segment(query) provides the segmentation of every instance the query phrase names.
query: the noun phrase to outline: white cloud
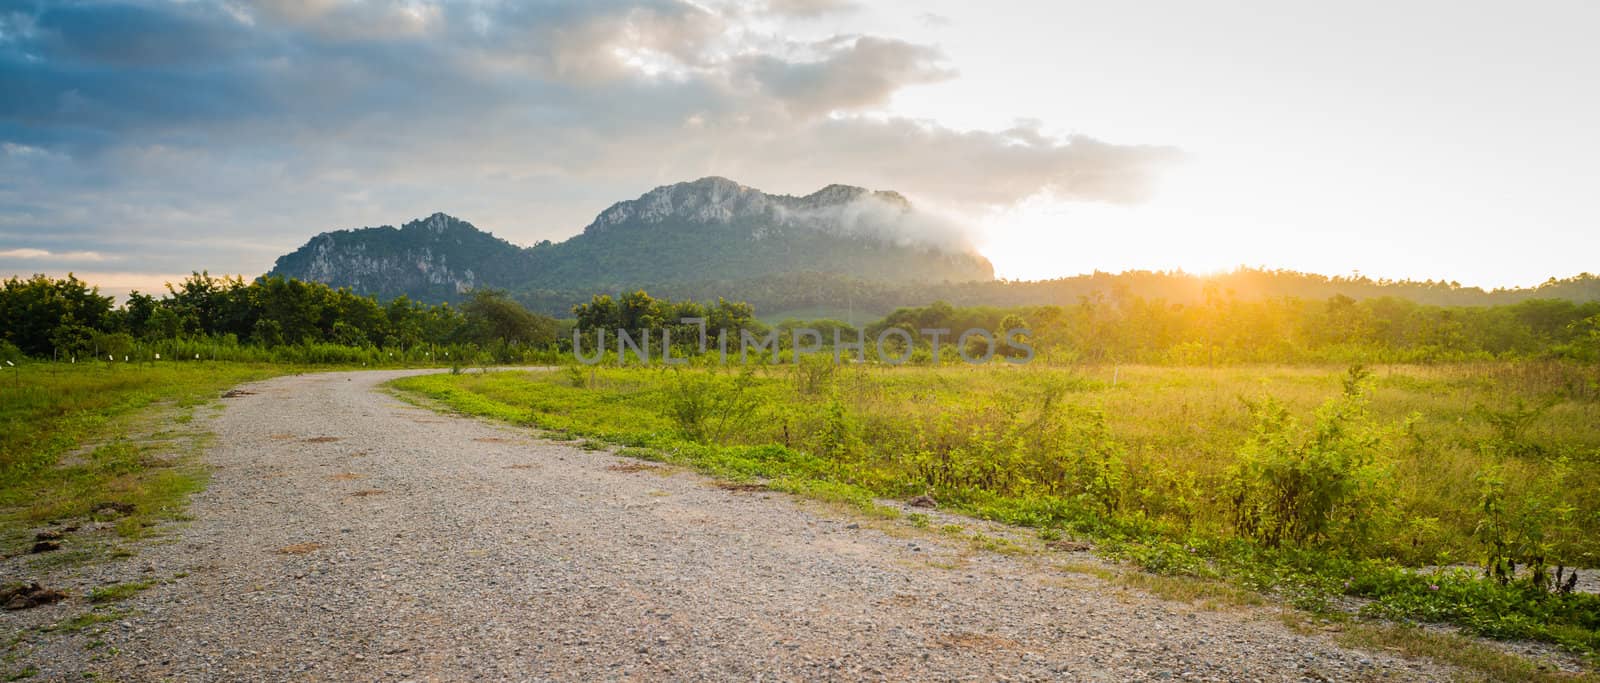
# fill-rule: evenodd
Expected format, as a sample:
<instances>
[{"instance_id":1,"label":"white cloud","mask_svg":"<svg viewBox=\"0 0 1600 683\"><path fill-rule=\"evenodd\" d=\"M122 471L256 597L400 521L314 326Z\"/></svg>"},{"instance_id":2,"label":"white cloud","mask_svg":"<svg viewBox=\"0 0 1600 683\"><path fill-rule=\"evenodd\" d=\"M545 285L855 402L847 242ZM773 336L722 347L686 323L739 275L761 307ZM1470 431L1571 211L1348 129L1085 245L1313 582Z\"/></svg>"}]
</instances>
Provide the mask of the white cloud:
<instances>
[{"instance_id":1,"label":"white cloud","mask_svg":"<svg viewBox=\"0 0 1600 683\"><path fill-rule=\"evenodd\" d=\"M94 251L53 252L48 250L31 248L15 248L11 249L0 250L0 258L8 258L43 261L70 261L99 262L109 260L106 256Z\"/></svg>"}]
</instances>

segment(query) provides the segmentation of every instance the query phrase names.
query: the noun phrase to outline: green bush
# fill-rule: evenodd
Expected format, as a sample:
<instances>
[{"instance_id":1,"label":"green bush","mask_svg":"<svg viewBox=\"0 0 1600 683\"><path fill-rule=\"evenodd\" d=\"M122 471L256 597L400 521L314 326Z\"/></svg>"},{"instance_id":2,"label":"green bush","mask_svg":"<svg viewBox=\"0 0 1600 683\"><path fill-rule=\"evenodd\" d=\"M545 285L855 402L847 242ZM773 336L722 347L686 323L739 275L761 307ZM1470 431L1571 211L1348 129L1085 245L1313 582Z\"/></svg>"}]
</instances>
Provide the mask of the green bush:
<instances>
[{"instance_id":1,"label":"green bush","mask_svg":"<svg viewBox=\"0 0 1600 683\"><path fill-rule=\"evenodd\" d=\"M742 430L754 417L763 402L752 389L755 380L754 371L747 369L730 378L720 373L672 370L673 378L665 390L665 414L674 421L682 435L691 441L704 444L722 444L727 437Z\"/></svg>"},{"instance_id":2,"label":"green bush","mask_svg":"<svg viewBox=\"0 0 1600 683\"><path fill-rule=\"evenodd\" d=\"M1239 453L1239 461L1232 470L1229 483L1236 532L1272 548L1287 544L1297 546L1337 546L1357 550L1367 548L1376 532L1391 518L1394 484L1391 462L1385 453L1388 432L1375 425L1367 410L1363 371L1353 368L1342 394L1322 405L1311 428L1302 428L1283 404L1271 398L1248 404L1255 423L1253 433Z\"/></svg>"}]
</instances>

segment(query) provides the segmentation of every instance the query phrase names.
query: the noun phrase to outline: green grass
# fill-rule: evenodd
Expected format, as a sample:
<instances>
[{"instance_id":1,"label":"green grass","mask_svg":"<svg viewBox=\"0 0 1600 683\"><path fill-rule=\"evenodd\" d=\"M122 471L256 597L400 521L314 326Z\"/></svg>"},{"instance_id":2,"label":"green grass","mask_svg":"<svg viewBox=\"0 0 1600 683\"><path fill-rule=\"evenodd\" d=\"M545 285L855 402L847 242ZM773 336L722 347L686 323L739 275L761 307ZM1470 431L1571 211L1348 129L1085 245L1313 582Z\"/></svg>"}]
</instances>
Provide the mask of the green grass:
<instances>
[{"instance_id":1,"label":"green grass","mask_svg":"<svg viewBox=\"0 0 1600 683\"><path fill-rule=\"evenodd\" d=\"M98 625L116 622L129 615L128 611L116 610L102 611L96 610L83 613L56 623L44 628L43 631L58 633L78 633Z\"/></svg>"},{"instance_id":2,"label":"green grass","mask_svg":"<svg viewBox=\"0 0 1600 683\"><path fill-rule=\"evenodd\" d=\"M1600 600L1484 581L1467 573L1426 574L1412 567L1481 562L1486 555L1483 476L1492 473L1502 484L1502 539L1563 566L1600 567L1600 375L1595 367L1546 361L1374 367L1357 399L1342 399L1347 373L1343 366L1117 367L764 367L751 371L655 367L404 378L394 385L465 413L489 416L576 438L623 445L626 453L690 466L725 480L765 480L769 488L869 507L874 498L932 494L945 509L1075 537L1093 537L1102 551L1164 576L1216 579L1326 613L1341 595L1370 600L1364 614L1393 620L1449 622L1488 637L1544 639L1583 653L1600 649ZM1282 488L1307 482L1326 487L1334 500L1321 524L1285 541L1242 527L1240 510L1269 514ZM1293 425L1274 428L1249 407L1281 404ZM1497 418L1530 414L1517 430L1497 426ZM1259 505L1235 495L1253 489ZM1182 593L1182 581L1161 584Z\"/></svg>"},{"instance_id":3,"label":"green grass","mask_svg":"<svg viewBox=\"0 0 1600 683\"><path fill-rule=\"evenodd\" d=\"M122 601L132 597L138 593L154 585L152 582L129 582L98 587L92 590L89 596L90 602L94 604L102 604Z\"/></svg>"},{"instance_id":4,"label":"green grass","mask_svg":"<svg viewBox=\"0 0 1600 683\"><path fill-rule=\"evenodd\" d=\"M31 530L47 521L94 518L115 522L117 532L125 537L138 537L157 522L179 515L188 496L204 486L206 472L191 455L193 448L203 442L203 435L188 425L193 409L237 384L295 370L291 367L224 363L176 363L123 366L36 363L25 365L15 377L9 371L0 390L0 538L11 552L32 541ZM84 547L72 548L70 535L63 550L39 556L45 564L80 561L94 554ZM155 424L147 408L170 408Z\"/></svg>"}]
</instances>

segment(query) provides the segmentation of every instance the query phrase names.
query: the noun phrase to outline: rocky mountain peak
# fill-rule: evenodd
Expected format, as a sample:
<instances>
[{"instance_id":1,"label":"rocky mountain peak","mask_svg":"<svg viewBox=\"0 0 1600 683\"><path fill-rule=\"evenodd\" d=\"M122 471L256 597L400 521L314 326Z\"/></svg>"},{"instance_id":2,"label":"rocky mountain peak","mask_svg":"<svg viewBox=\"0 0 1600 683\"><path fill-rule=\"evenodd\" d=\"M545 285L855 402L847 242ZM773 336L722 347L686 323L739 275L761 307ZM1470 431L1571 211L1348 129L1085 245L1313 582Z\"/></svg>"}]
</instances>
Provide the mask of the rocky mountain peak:
<instances>
[{"instance_id":1,"label":"rocky mountain peak","mask_svg":"<svg viewBox=\"0 0 1600 683\"><path fill-rule=\"evenodd\" d=\"M616 203L601 213L585 231L601 230L622 223L656 223L672 220L711 224L726 224L738 221L746 221L761 226L793 226L816 227L822 220L831 220L835 210L863 201L879 201L887 208L911 212L912 206L904 196L892 191L872 191L858 186L831 184L803 197L770 194L722 177L710 176L696 180L657 187L636 199Z\"/></svg>"},{"instance_id":2,"label":"rocky mountain peak","mask_svg":"<svg viewBox=\"0 0 1600 683\"><path fill-rule=\"evenodd\" d=\"M419 230L433 233L442 234L453 229L464 228L471 230L477 230L471 224L441 212L436 212L428 217L414 220L402 225L402 230Z\"/></svg>"}]
</instances>

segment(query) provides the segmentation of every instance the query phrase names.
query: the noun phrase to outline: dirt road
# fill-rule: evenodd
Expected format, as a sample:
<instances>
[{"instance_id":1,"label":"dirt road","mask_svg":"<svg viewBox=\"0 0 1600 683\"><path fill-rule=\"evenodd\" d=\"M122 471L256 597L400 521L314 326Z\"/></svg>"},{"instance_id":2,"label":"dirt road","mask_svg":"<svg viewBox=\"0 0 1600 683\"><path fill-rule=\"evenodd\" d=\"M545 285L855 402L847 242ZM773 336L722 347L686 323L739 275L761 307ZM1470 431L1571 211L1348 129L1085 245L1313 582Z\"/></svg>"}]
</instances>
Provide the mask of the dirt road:
<instances>
[{"instance_id":1,"label":"dirt road","mask_svg":"<svg viewBox=\"0 0 1600 683\"><path fill-rule=\"evenodd\" d=\"M86 644L69 638L40 643L33 656L41 677L77 680L88 670L119 680L794 680L799 679L1036 680L1330 680L1443 677L1445 671L1379 654L1341 649L1324 636L1295 634L1263 609L1209 611L1157 599L1053 566L1060 558L975 552L969 542L858 519L780 494L723 490L701 476L533 438L525 432L412 407L385 393L380 384L405 372L382 371L285 377L255 384L208 419L217 438L205 457L215 469L210 485L191 505L193 520L128 560L163 581L126 602L130 614Z\"/></svg>"}]
</instances>

